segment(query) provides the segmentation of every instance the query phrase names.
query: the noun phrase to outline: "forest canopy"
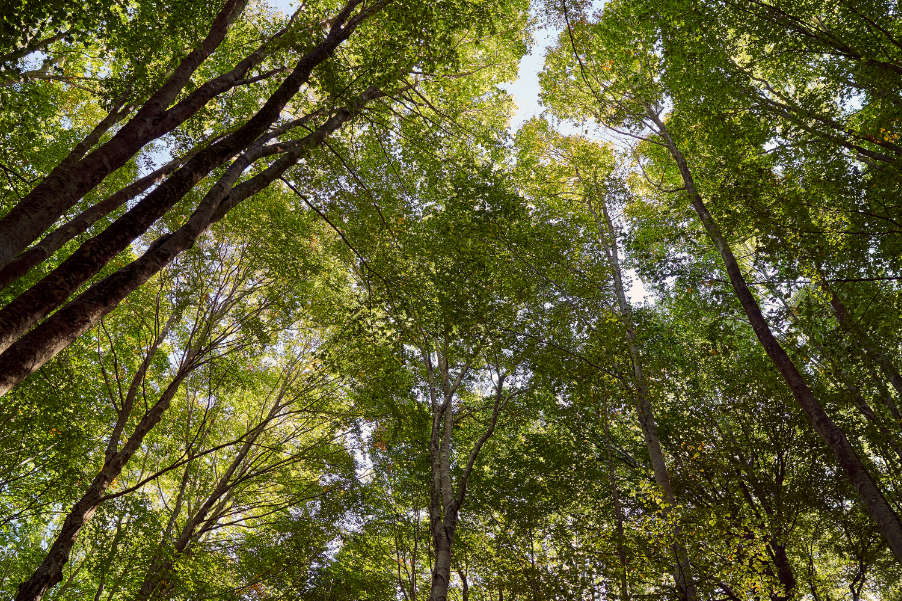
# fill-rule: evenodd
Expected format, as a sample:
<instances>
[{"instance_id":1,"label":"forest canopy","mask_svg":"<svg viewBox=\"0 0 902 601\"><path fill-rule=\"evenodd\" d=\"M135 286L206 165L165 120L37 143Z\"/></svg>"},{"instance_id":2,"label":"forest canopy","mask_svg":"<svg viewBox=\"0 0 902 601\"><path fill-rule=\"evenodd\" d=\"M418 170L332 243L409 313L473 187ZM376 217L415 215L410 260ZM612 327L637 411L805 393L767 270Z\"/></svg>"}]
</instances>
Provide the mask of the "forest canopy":
<instances>
[{"instance_id":1,"label":"forest canopy","mask_svg":"<svg viewBox=\"0 0 902 601\"><path fill-rule=\"evenodd\" d=\"M280 0L5 0L0 15L0 597L22 601L296 600L350 601L897 601L902 592L902 12L890 0ZM520 121L511 88L528 53L543 55L537 81L541 111Z\"/></svg>"}]
</instances>

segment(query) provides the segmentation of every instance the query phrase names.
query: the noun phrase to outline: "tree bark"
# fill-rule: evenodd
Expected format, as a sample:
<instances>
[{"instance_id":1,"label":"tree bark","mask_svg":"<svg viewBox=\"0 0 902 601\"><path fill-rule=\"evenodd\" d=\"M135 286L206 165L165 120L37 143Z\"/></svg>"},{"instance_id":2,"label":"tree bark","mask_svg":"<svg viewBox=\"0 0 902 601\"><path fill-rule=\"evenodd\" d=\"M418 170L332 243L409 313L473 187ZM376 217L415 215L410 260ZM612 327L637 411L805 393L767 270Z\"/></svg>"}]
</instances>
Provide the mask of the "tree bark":
<instances>
[{"instance_id":1,"label":"tree bark","mask_svg":"<svg viewBox=\"0 0 902 601\"><path fill-rule=\"evenodd\" d=\"M777 576L782 588L780 593L771 595L772 601L787 601L795 597L795 590L797 582L786 552L785 544L781 544L772 540L768 545L768 550L777 569Z\"/></svg>"},{"instance_id":2,"label":"tree bark","mask_svg":"<svg viewBox=\"0 0 902 601\"><path fill-rule=\"evenodd\" d=\"M29 248L0 269L0 290L2 290L26 274L34 267L50 257L66 243L87 231L96 221L120 207L128 201L160 181L180 165L183 159L175 159L90 207L46 236L38 243Z\"/></svg>"},{"instance_id":3,"label":"tree bark","mask_svg":"<svg viewBox=\"0 0 902 601\"><path fill-rule=\"evenodd\" d=\"M345 27L335 23L325 40L299 60L293 71L260 109L244 126L200 152L103 232L86 242L51 273L0 310L0 351L5 350L29 329L50 313L160 218L213 169L253 144L277 118L287 103L308 80L314 68L328 58L339 44L349 36L362 19L351 19Z\"/></svg>"},{"instance_id":4,"label":"tree bark","mask_svg":"<svg viewBox=\"0 0 902 601\"><path fill-rule=\"evenodd\" d=\"M180 63L166 81L148 100L131 120L119 130L111 140L82 159L75 161L68 157L46 177L7 214L0 221L0 266L4 266L85 194L96 186L109 174L120 167L146 143L170 131L201 108L211 97L201 98L214 90L201 88L193 93L197 107L192 111L182 111L178 113L182 120L173 117L177 114L166 110L188 82L195 71L223 41L231 25L243 10L247 0L225 0L222 8L214 19L206 36Z\"/></svg>"},{"instance_id":5,"label":"tree bark","mask_svg":"<svg viewBox=\"0 0 902 601\"><path fill-rule=\"evenodd\" d=\"M465 570L459 570L458 574L461 579L462 585L462 601L469 601L469 585L467 575Z\"/></svg>"},{"instance_id":6,"label":"tree bark","mask_svg":"<svg viewBox=\"0 0 902 601\"><path fill-rule=\"evenodd\" d=\"M831 449L850 483L855 487L865 510L877 526L897 560L902 563L902 523L844 433L825 412L800 372L773 334L742 274L737 261L714 219L708 211L697 189L687 162L669 134L666 127L654 111L649 110L649 117L656 126L680 172L692 205L709 237L720 254L734 290L759 341L788 386L814 429Z\"/></svg>"},{"instance_id":7,"label":"tree bark","mask_svg":"<svg viewBox=\"0 0 902 601\"><path fill-rule=\"evenodd\" d=\"M652 404L639 350L632 315L631 305L625 296L616 235L605 201L601 200L599 204L602 211L603 221L599 217L590 197L588 202L598 230L599 241L603 244L612 272L616 297L621 321L625 331L632 367L633 382L636 389L638 405L638 417L652 465L656 484L660 489L666 505L664 509L667 513L677 502L673 490L668 468L662 451ZM694 601L698 598L687 551L682 543L679 529L675 528L672 549L675 559L674 579L679 598L684 601Z\"/></svg>"},{"instance_id":8,"label":"tree bark","mask_svg":"<svg viewBox=\"0 0 902 601\"><path fill-rule=\"evenodd\" d=\"M292 166L307 149L320 145L325 138L358 113L366 102L382 94L373 88L363 94L356 106L342 109L265 170L230 190L227 186L214 186L186 223L177 230L160 238L139 258L92 286L31 331L23 336L0 355L0 395L4 393L35 371L97 322L131 292L161 270L178 254L191 246L199 235L236 205L264 188ZM235 164L234 169L240 176L241 164Z\"/></svg>"},{"instance_id":9,"label":"tree bark","mask_svg":"<svg viewBox=\"0 0 902 601\"><path fill-rule=\"evenodd\" d=\"M460 510L466 497L468 480L481 450L489 438L493 435L504 400L503 388L506 375L499 373L495 388L493 410L488 424L482 435L473 446L464 465L455 491L452 484L450 459L454 421L453 398L469 368L469 364L463 366L454 379L450 376L446 357L438 351L437 375L432 362L431 354L421 348L427 372L432 422L430 437L430 498L429 503L430 529L433 541L434 552L429 601L447 601L450 582L452 551Z\"/></svg>"}]
</instances>

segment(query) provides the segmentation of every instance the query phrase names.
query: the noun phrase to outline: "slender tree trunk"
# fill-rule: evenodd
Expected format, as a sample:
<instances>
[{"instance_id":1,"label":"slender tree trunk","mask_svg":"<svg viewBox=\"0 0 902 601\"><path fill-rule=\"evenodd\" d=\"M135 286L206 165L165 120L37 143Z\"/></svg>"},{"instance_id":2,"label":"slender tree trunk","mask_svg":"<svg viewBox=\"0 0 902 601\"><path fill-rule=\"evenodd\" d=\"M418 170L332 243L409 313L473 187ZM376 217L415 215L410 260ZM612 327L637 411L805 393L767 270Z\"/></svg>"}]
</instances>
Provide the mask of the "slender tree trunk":
<instances>
[{"instance_id":1,"label":"slender tree trunk","mask_svg":"<svg viewBox=\"0 0 902 601\"><path fill-rule=\"evenodd\" d=\"M434 404L433 426L431 436L431 451L432 481L429 510L434 556L429 601L446 601L450 582L452 548L456 525L457 509L453 503L453 495L450 471L450 450L453 421L452 392L449 392L447 364L443 357L439 354L439 366L442 378L442 394L438 395L442 400Z\"/></svg>"},{"instance_id":2,"label":"slender tree trunk","mask_svg":"<svg viewBox=\"0 0 902 601\"><path fill-rule=\"evenodd\" d=\"M625 542L623 510L616 478L616 474L611 447L612 443L608 415L608 409L605 405L603 422L606 440L606 460L611 492L611 497L615 516L617 543L617 550L620 567L620 601L630 601L628 572L628 563Z\"/></svg>"},{"instance_id":3,"label":"slender tree trunk","mask_svg":"<svg viewBox=\"0 0 902 601\"><path fill-rule=\"evenodd\" d=\"M461 579L462 585L462 601L469 601L469 587L467 575L465 570L459 570L458 574Z\"/></svg>"},{"instance_id":4,"label":"slender tree trunk","mask_svg":"<svg viewBox=\"0 0 902 601\"><path fill-rule=\"evenodd\" d=\"M597 225L600 242L604 245L613 276L615 292L621 321L626 333L633 374L633 382L637 392L638 408L638 417L652 465L656 483L662 492L663 498L666 504L665 511L676 504L669 471L662 451L652 404L637 342L630 304L625 295L615 229L603 198L599 203L604 221L599 216L590 198L589 205ZM676 562L674 577L678 595L683 601L697 601L697 595L687 551L682 543L680 530L675 528L672 549Z\"/></svg>"},{"instance_id":5,"label":"slender tree trunk","mask_svg":"<svg viewBox=\"0 0 902 601\"><path fill-rule=\"evenodd\" d=\"M877 526L897 560L902 563L902 523L844 433L831 419L824 410L796 366L773 334L742 274L737 261L714 219L708 211L697 189L686 161L657 114L650 110L648 115L657 127L679 169L692 204L709 237L719 252L737 297L741 304L760 343L782 376L814 429L822 438L833 452L850 483L855 487L865 510Z\"/></svg>"},{"instance_id":6,"label":"slender tree trunk","mask_svg":"<svg viewBox=\"0 0 902 601\"><path fill-rule=\"evenodd\" d=\"M890 357L881 351L862 328L858 325L834 290L824 282L820 282L820 287L826 291L830 298L831 309L842 329L846 331L853 341L863 352L868 359L878 365L896 392L899 398L902 399L902 376ZM902 415L890 396L886 400L889 409L895 419L902 422Z\"/></svg>"},{"instance_id":7,"label":"slender tree trunk","mask_svg":"<svg viewBox=\"0 0 902 601\"><path fill-rule=\"evenodd\" d=\"M71 551L82 528L93 516L105 497L105 492L140 446L147 434L157 425L170 404L184 378L190 370L186 365L164 391L158 400L144 416L135 428L134 432L120 451L108 457L100 471L79 500L71 508L64 521L61 529L43 560L30 577L19 586L15 601L39 601L49 589L61 581L64 567L69 559Z\"/></svg>"}]
</instances>

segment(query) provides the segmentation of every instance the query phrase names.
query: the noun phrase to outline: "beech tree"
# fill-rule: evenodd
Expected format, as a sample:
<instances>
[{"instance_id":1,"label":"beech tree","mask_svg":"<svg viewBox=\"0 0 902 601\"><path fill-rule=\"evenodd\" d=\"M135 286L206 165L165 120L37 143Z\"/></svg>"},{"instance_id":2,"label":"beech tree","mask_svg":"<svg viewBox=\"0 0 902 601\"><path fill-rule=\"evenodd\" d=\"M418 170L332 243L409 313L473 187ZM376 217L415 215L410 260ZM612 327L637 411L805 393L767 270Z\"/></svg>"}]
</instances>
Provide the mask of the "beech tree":
<instances>
[{"instance_id":1,"label":"beech tree","mask_svg":"<svg viewBox=\"0 0 902 601\"><path fill-rule=\"evenodd\" d=\"M833 4L809 0L413 1L406 0L22 1L0 10L0 595L14 599L100 600L535 601L890 601L902 597L902 328L899 101L902 33L897 5L881 0Z\"/></svg>"}]
</instances>

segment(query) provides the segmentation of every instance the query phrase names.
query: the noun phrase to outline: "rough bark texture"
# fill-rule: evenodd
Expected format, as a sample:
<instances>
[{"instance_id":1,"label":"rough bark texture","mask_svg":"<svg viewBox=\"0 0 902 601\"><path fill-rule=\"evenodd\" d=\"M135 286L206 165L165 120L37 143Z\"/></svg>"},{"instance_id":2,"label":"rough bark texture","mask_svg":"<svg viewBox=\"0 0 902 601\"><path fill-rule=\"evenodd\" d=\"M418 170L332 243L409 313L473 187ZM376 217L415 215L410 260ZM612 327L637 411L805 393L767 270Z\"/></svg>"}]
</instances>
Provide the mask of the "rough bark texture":
<instances>
[{"instance_id":1,"label":"rough bark texture","mask_svg":"<svg viewBox=\"0 0 902 601\"><path fill-rule=\"evenodd\" d=\"M0 269L0 291L28 273L31 269L52 255L69 241L85 232L98 220L107 215L160 181L180 164L182 160L174 160L113 194L87 209L43 238L40 242L29 248Z\"/></svg>"},{"instance_id":2,"label":"rough bark texture","mask_svg":"<svg viewBox=\"0 0 902 601\"><path fill-rule=\"evenodd\" d=\"M850 483L855 487L865 510L877 526L897 560L902 562L902 522L879 488L862 460L843 432L826 413L798 369L773 334L742 274L738 263L714 219L708 211L696 187L686 160L670 136L664 124L654 112L650 117L658 129L679 169L691 203L711 240L721 256L733 288L759 341L788 386L812 426L830 448Z\"/></svg>"},{"instance_id":3,"label":"rough bark texture","mask_svg":"<svg viewBox=\"0 0 902 601\"><path fill-rule=\"evenodd\" d=\"M104 231L86 242L51 273L0 310L0 351L7 349L13 342L64 302L72 294L160 218L212 170L254 143L279 116L286 104L308 80L314 68L328 58L339 44L346 39L360 21L356 20L343 27L336 22L326 38L298 62L294 70L253 117L244 126L199 153Z\"/></svg>"}]
</instances>

